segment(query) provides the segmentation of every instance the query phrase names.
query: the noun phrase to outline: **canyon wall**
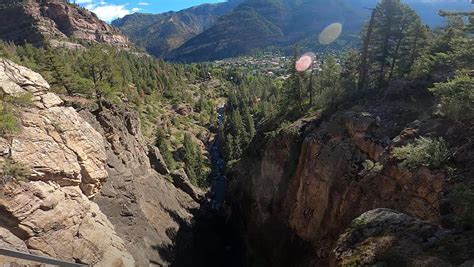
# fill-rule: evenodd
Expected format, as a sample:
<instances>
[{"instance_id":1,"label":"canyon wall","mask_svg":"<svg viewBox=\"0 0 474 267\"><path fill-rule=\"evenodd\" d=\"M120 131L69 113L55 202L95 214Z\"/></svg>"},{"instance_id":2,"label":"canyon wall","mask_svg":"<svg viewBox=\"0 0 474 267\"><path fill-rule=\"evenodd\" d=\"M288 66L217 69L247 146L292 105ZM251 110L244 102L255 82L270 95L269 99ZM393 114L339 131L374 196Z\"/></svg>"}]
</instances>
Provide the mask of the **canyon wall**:
<instances>
[{"instance_id":1,"label":"canyon wall","mask_svg":"<svg viewBox=\"0 0 474 267\"><path fill-rule=\"evenodd\" d=\"M49 91L49 85L40 75L10 61L0 58L0 89L5 96L19 96L27 93L33 96L32 103L18 108L18 116L21 122L21 133L0 137L0 160L2 164L19 164L29 170L22 179L14 174L9 176L3 171L0 192L0 245L31 253L97 266L131 266L168 265L173 259L175 237L181 227L192 223L192 211L200 206L191 196L175 187L166 177L166 166L159 160L161 156L159 150L146 144L140 130L140 123L136 114L127 108L106 103L99 110L94 102L81 98L61 98Z\"/></svg>"},{"instance_id":2,"label":"canyon wall","mask_svg":"<svg viewBox=\"0 0 474 267\"><path fill-rule=\"evenodd\" d=\"M451 204L449 194L454 185L472 179L474 158L471 151L473 145L469 137L473 135L473 129L453 122L429 116L430 108L429 97L423 101L414 102L402 100L385 101L367 108L356 107L352 110L339 111L329 117L316 116L302 119L276 134L258 137L251 149L230 172L229 200L233 203L233 211L242 215L241 226L249 247L249 260L254 263L271 266L308 266L341 265L341 258L336 259L334 251L339 236L351 227L353 220L364 213L379 208L388 208L427 222L434 228L442 226L450 228L455 224L455 210ZM401 167L391 155L392 148L404 144L418 136L444 137L457 152L453 160L460 171L455 174L448 174L446 170L432 170L426 167L421 167L411 170Z\"/></svg>"}]
</instances>

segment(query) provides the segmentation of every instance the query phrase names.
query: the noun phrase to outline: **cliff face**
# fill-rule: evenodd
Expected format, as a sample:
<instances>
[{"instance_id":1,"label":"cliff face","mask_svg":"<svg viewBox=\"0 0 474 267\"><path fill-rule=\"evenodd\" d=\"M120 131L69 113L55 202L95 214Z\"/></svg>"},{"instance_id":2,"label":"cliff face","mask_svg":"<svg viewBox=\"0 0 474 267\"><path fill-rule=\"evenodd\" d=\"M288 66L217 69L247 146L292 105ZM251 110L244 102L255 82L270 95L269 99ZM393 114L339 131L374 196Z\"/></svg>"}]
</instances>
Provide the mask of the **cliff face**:
<instances>
[{"instance_id":1,"label":"cliff face","mask_svg":"<svg viewBox=\"0 0 474 267\"><path fill-rule=\"evenodd\" d=\"M191 210L199 207L191 196L178 189L154 169L163 171L163 166L158 166L159 150L147 147L141 133L139 120L133 112L106 103L101 111L89 107L95 105L83 99L62 99L48 91L49 85L40 75L6 60L0 59L0 90L7 95L16 95L28 92L34 96L32 105L20 109L21 133L0 139L0 162L22 163L31 170L24 181L14 178L4 179L0 189L0 244L27 252L98 266L147 266L151 264L166 265L173 259L169 252L173 250L176 234L181 227L191 223L192 217ZM150 157L153 153L154 167L150 163Z\"/></svg>"},{"instance_id":2,"label":"cliff face","mask_svg":"<svg viewBox=\"0 0 474 267\"><path fill-rule=\"evenodd\" d=\"M74 46L70 43L78 40L87 42L106 43L118 47L125 48L130 47L130 41L115 28L102 21L93 13L85 9L59 1L43 1L43 3L36 3L36 1L31 1L21 5L10 5L0 8L0 38L7 41L12 41L16 43L30 43L36 46L40 46L46 43L54 45Z\"/></svg>"},{"instance_id":3,"label":"cliff face","mask_svg":"<svg viewBox=\"0 0 474 267\"><path fill-rule=\"evenodd\" d=\"M281 133L275 138L266 140L263 146L250 152L231 172L230 198L244 217L244 232L251 246L250 256L264 264L275 266L335 264L333 251L336 241L354 219L364 212L379 208L390 208L439 225L452 226L453 210L450 204L449 193L452 186L472 176L473 153L467 153L472 144L468 142L473 130L445 120L426 117L426 106L421 102L416 103L388 101L381 106L369 108L365 112L353 111L339 112L328 119L312 118L295 122L290 130ZM403 144L419 135L426 136L443 137L459 151L467 152L457 154L454 160L464 176L448 176L445 171L431 170L425 167L409 170L400 167L389 153L395 145ZM363 168L367 160L377 164L378 168ZM275 235L276 230L281 234Z\"/></svg>"}]
</instances>

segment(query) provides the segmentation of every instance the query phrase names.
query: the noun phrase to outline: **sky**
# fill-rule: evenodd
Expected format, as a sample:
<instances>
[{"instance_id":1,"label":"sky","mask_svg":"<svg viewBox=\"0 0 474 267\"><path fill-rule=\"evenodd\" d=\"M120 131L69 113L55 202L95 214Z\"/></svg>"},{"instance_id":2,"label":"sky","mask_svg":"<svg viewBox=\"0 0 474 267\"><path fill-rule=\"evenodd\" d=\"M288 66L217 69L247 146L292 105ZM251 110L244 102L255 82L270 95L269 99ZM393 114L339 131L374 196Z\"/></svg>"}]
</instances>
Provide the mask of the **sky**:
<instances>
[{"instance_id":1,"label":"sky","mask_svg":"<svg viewBox=\"0 0 474 267\"><path fill-rule=\"evenodd\" d=\"M140 0L136 1L122 0L70 0L92 11L97 14L99 18L110 23L112 20L123 17L126 15L138 12L145 13L160 13L168 11L178 11L186 8L204 3L214 3L223 2L227 0ZM434 4L460 2L469 7L468 0L404 0L404 2L411 3L429 3ZM358 0L361 1L366 1L370 2L375 0Z\"/></svg>"},{"instance_id":2,"label":"sky","mask_svg":"<svg viewBox=\"0 0 474 267\"><path fill-rule=\"evenodd\" d=\"M226 0L140 0L136 1L120 0L75 0L76 3L92 11L98 15L98 17L105 21L110 22L115 19L137 12L146 13L160 13L168 11L178 11L186 8L204 3L214 3L223 2ZM74 0L70 1L74 3Z\"/></svg>"}]
</instances>

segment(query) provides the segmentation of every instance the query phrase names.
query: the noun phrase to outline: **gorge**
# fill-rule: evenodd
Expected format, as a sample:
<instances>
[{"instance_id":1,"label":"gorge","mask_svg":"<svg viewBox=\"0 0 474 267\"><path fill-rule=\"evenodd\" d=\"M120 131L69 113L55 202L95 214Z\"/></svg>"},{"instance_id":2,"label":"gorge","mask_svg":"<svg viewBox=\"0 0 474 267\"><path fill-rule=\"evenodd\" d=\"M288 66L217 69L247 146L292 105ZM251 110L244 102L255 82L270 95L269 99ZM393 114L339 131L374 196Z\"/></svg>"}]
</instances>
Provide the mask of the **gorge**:
<instances>
[{"instance_id":1,"label":"gorge","mask_svg":"<svg viewBox=\"0 0 474 267\"><path fill-rule=\"evenodd\" d=\"M259 66L258 56L236 58L233 62L176 64L153 58L130 42L119 30L102 21L94 14L74 3L49 1L0 1L0 202L0 247L89 266L472 266L474 262L474 46L473 12L442 13L449 19L445 26L435 30L426 27L414 11L397 0L383 0L375 8L369 31L361 34L364 45L339 53L305 53L294 47L294 56L277 54L285 60L280 73L269 73L266 62ZM187 38L176 37L177 43L156 43L160 55L209 35L225 42L229 37L216 22L241 20L281 26L280 33L286 38L295 15L271 16L282 2L307 15L300 5L310 1L285 1L250 0L235 1L156 16L160 34L166 34L165 27L185 20L197 27ZM17 266L38 266L33 262L0 256L0 262ZM209 59L217 55L205 49L195 55ZM231 41L222 51L242 53ZM328 21L322 20L307 31L312 34ZM118 22L122 27L141 16L132 16ZM306 68L296 67L304 56L311 61ZM259 35L266 44L277 44L269 35ZM250 28L239 30L242 25L231 30L255 35ZM205 26L192 23L204 18L208 22ZM307 37L308 33L300 31L297 39ZM318 0L314 6L325 4Z\"/></svg>"}]
</instances>

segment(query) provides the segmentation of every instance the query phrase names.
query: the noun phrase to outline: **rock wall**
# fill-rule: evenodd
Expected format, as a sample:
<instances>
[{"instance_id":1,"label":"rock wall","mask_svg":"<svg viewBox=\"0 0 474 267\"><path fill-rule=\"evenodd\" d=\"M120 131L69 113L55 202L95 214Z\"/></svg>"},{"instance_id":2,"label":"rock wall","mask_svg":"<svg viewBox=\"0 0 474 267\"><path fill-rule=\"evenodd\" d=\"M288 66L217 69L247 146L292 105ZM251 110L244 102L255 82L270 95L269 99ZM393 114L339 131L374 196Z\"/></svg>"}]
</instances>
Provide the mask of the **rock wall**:
<instances>
[{"instance_id":1,"label":"rock wall","mask_svg":"<svg viewBox=\"0 0 474 267\"><path fill-rule=\"evenodd\" d=\"M28 92L33 95L33 106L22 108L20 117L22 126L20 134L1 139L3 154L0 161L10 160L23 163L31 169L28 182L8 181L0 187L1 228L6 234L2 235L3 243L7 243L17 249L29 251L36 254L46 255L71 261L103 266L130 266L135 262L126 249L123 241L116 233L113 225L101 211L98 205L88 199L97 194L108 177L106 169L105 139L87 123L73 108L64 106L62 100L53 93L48 92L49 85L40 75L4 59L0 59L0 89L7 95L17 96Z\"/></svg>"},{"instance_id":2,"label":"rock wall","mask_svg":"<svg viewBox=\"0 0 474 267\"><path fill-rule=\"evenodd\" d=\"M40 4L35 1L31 1L22 5L17 5L0 8L0 38L7 41L12 41L18 43L30 43L36 46L40 46L46 43L56 46L63 46L77 48L77 46L71 43L78 40L87 42L98 43L105 43L122 48L127 48L131 46L129 40L125 37L115 28L102 21L93 13L85 9L59 1L43 1Z\"/></svg>"},{"instance_id":3,"label":"rock wall","mask_svg":"<svg viewBox=\"0 0 474 267\"><path fill-rule=\"evenodd\" d=\"M390 208L439 225L450 226L453 222L453 211L448 197L451 186L470 178L473 157L468 153L457 156L454 160L463 174L453 177L440 170L431 170L425 167L409 170L400 167L390 154L391 149L397 145L403 144L417 136L442 136L453 146L461 151L473 146L469 141L473 130L449 121L426 117L427 107L421 103L411 104L407 101L394 101L370 108L365 112L341 111L327 119L316 118L299 121L293 124L290 130L279 134L276 138L256 140L255 146L230 173L230 198L234 208L243 214L243 231L250 245L249 255L252 261L260 261L261 265L279 266L312 265L319 266L334 263L333 249L338 238L356 217L367 211L378 208ZM379 170L363 167L367 160L378 164ZM256 143L264 143L259 148ZM416 119L425 116L424 120Z\"/></svg>"},{"instance_id":4,"label":"rock wall","mask_svg":"<svg viewBox=\"0 0 474 267\"><path fill-rule=\"evenodd\" d=\"M31 171L24 182L14 177L0 186L0 244L14 249L97 266L167 266L174 258L175 236L193 222L192 210L199 208L199 204L188 194L178 189L150 164L151 159L161 158L158 149L147 145L140 131L140 123L137 115L126 108L104 103L102 111L94 108L94 103L81 98L63 99L48 91L49 85L40 75L7 60L0 59L0 89L4 94L14 96L28 92L33 95L33 103L27 107L18 107L21 123L21 133L0 138L0 162L10 161L25 164Z\"/></svg>"}]
</instances>

